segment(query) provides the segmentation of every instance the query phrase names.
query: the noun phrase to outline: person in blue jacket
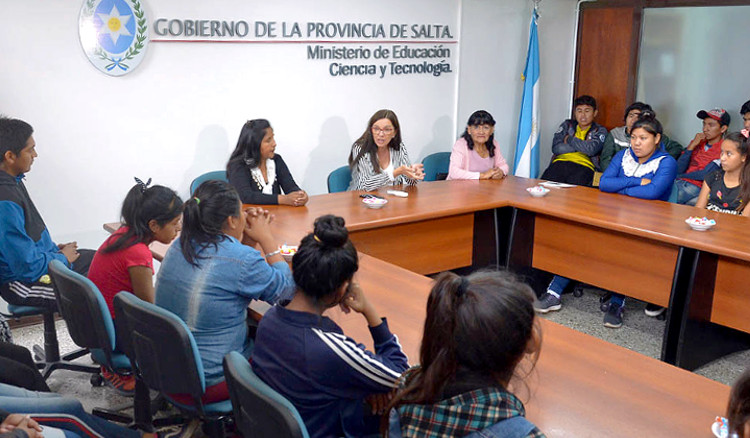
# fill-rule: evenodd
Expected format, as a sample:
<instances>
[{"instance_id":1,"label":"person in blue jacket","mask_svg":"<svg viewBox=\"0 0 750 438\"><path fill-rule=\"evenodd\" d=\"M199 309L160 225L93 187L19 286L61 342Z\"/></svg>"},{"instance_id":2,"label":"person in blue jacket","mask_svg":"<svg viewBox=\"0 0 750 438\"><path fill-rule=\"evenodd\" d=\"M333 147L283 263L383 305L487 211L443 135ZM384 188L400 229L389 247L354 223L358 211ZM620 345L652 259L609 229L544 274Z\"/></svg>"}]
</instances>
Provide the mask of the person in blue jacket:
<instances>
[{"instance_id":1,"label":"person in blue jacket","mask_svg":"<svg viewBox=\"0 0 750 438\"><path fill-rule=\"evenodd\" d=\"M353 275L358 269L358 254L348 235L343 218L329 215L316 218L313 232L304 237L298 250L293 257L293 275L297 290L293 299L284 306L276 305L266 312L259 324L252 356L252 370L265 382L289 400L298 410L311 438L336 437L361 437L379 432L379 417L365 414L364 400L366 396L375 410L384 407L389 393L395 388L402 372L408 368L407 359L395 335L390 332L387 322L369 301ZM375 352L367 351L363 345L346 336L338 325L322 313L335 305L360 314L365 318L372 336Z\"/></svg>"},{"instance_id":2,"label":"person in blue jacket","mask_svg":"<svg viewBox=\"0 0 750 438\"><path fill-rule=\"evenodd\" d=\"M53 286L46 271L50 261L57 259L81 274L85 276L95 252L91 250L78 250L76 242L55 245L39 212L31 199L23 181L37 156L36 146L31 125L21 120L0 116L0 294L8 303L57 309Z\"/></svg>"},{"instance_id":3,"label":"person in blue jacket","mask_svg":"<svg viewBox=\"0 0 750 438\"><path fill-rule=\"evenodd\" d=\"M677 164L675 159L667 153L661 143L663 128L653 112L645 110L631 128L631 147L618 152L613 158L600 180L599 187L602 192L617 193L643 199L668 201L677 172ZM570 280L556 275L546 292L535 306L536 310L542 313L561 308L560 294ZM624 306L624 296L613 293L607 312L604 317L604 326L618 329L622 324L622 313ZM656 316L664 311L659 306L649 305L645 312L651 316Z\"/></svg>"}]
</instances>

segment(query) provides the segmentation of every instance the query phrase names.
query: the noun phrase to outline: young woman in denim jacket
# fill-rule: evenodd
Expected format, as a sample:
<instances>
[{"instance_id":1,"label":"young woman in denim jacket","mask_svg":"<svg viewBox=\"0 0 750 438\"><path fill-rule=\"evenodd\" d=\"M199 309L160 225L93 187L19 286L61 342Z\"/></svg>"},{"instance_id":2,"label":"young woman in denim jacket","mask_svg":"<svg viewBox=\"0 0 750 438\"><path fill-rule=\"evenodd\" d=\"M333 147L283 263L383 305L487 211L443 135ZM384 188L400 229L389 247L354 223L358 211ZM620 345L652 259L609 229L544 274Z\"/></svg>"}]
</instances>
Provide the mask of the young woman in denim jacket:
<instances>
[{"instance_id":1,"label":"young woman in denim jacket","mask_svg":"<svg viewBox=\"0 0 750 438\"><path fill-rule=\"evenodd\" d=\"M248 337L247 308L252 300L261 300L271 303L290 298L294 290L290 268L279 253L277 241L271 233L269 225L272 217L265 210L252 208L243 210L238 194L228 183L221 181L207 181L200 185L184 205L182 234L168 250L157 277L155 304L174 313L184 320L195 338L203 364L207 388L204 403L229 399L222 367L222 359L229 351L237 351L249 358L252 350L252 340ZM259 244L265 256L254 247Z\"/></svg>"}]
</instances>

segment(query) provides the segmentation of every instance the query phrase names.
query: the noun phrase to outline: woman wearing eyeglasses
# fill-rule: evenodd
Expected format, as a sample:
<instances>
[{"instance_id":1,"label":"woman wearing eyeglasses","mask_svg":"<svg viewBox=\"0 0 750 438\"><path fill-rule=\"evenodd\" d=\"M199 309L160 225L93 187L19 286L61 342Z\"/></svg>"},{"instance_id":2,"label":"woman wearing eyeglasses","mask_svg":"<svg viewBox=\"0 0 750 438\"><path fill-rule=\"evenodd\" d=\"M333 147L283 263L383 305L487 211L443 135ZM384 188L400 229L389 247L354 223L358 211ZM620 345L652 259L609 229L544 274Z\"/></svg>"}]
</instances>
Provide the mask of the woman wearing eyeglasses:
<instances>
[{"instance_id":1,"label":"woman wearing eyeglasses","mask_svg":"<svg viewBox=\"0 0 750 438\"><path fill-rule=\"evenodd\" d=\"M494 138L494 127L496 123L491 114L484 110L480 110L473 113L468 120L466 129L454 145L451 153L448 180L461 179L502 179L508 174L509 167L499 150L499 144Z\"/></svg>"},{"instance_id":2,"label":"woman wearing eyeglasses","mask_svg":"<svg viewBox=\"0 0 750 438\"><path fill-rule=\"evenodd\" d=\"M393 111L384 109L376 112L370 119L366 130L358 140L353 144L349 159L349 163L352 179L349 190L365 190L370 191L385 186L400 184L414 184L424 179L423 164L411 164L405 147L402 142L398 119Z\"/></svg>"}]
</instances>

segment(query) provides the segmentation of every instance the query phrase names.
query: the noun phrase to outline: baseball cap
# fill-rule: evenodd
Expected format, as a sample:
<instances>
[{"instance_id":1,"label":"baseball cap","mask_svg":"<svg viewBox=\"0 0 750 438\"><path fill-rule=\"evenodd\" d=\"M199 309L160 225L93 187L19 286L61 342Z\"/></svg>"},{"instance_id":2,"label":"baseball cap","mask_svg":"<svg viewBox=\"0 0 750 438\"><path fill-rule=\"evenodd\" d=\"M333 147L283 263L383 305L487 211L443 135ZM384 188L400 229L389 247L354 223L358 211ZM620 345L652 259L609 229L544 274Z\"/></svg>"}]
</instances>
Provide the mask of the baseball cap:
<instances>
[{"instance_id":1,"label":"baseball cap","mask_svg":"<svg viewBox=\"0 0 750 438\"><path fill-rule=\"evenodd\" d=\"M722 125L729 125L731 120L730 116L725 109L715 108L709 111L702 110L697 113L697 117L700 119L711 118L718 121Z\"/></svg>"}]
</instances>

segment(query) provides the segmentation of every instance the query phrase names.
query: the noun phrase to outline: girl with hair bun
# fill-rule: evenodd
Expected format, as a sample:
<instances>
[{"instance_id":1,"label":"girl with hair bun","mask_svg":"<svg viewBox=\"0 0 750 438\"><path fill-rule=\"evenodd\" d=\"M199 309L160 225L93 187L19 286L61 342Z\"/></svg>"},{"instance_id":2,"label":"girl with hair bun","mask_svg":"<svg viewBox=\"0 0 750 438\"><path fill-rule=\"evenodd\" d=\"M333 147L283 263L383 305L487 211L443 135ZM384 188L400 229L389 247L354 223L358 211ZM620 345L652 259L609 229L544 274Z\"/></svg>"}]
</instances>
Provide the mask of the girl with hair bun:
<instances>
[{"instance_id":1,"label":"girl with hair bun","mask_svg":"<svg viewBox=\"0 0 750 438\"><path fill-rule=\"evenodd\" d=\"M677 172L677 162L664 148L662 144L663 128L652 110L644 109L630 130L630 147L616 153L600 179L599 187L602 192L616 193L643 199L668 201ZM560 276L555 276L548 287L547 291L534 306L540 314L561 309L561 298L562 292L571 280ZM617 294L613 294L603 321L604 327L619 328L622 324L622 314L624 307L624 296ZM664 308L650 303L645 311L648 316L657 316L664 312Z\"/></svg>"},{"instance_id":2,"label":"girl with hair bun","mask_svg":"<svg viewBox=\"0 0 750 438\"><path fill-rule=\"evenodd\" d=\"M294 291L290 269L280 254L277 242L270 230L271 216L265 210L252 208L243 211L238 192L226 182L213 180L202 183L185 204L181 235L168 250L157 277L155 304L172 312L184 320L194 336L203 364L206 386L203 402L209 403L229 399L222 364L223 357L231 351L238 351L249 359L253 343L249 336L247 307L254 300L262 300L271 304L291 297ZM192 403L190 397L172 396L179 402ZM254 248L259 244L265 255Z\"/></svg>"},{"instance_id":3,"label":"girl with hair bun","mask_svg":"<svg viewBox=\"0 0 750 438\"><path fill-rule=\"evenodd\" d=\"M148 245L155 241L168 245L180 232L183 203L174 190L160 185L149 186L151 179L146 184L136 178L137 184L130 189L122 205L121 216L122 226L105 240L94 255L87 276L97 287L103 296L112 317L114 318L113 300L115 295L121 292L131 292L144 301L154 302L153 269L153 258ZM112 374L102 366L102 372L105 382L121 393L132 395L134 388L134 377Z\"/></svg>"},{"instance_id":4,"label":"girl with hair bun","mask_svg":"<svg viewBox=\"0 0 750 438\"><path fill-rule=\"evenodd\" d=\"M470 437L537 438L545 436L534 425L524 418L525 410L523 403L508 390L511 377L519 374L519 362L528 357L533 365L537 360L541 345L541 337L533 309L533 294L529 286L502 272L479 271L464 278L448 271L438 277L429 297L420 353L420 365L407 372L404 377L404 386L391 402L388 429L388 437Z\"/></svg>"},{"instance_id":5,"label":"girl with hair bun","mask_svg":"<svg viewBox=\"0 0 750 438\"><path fill-rule=\"evenodd\" d=\"M747 159L750 146L750 140L746 137L750 134L746 129L741 132L734 132L727 135L721 144L720 169L706 176L695 207L704 208L719 212L738 215L750 216L750 208L745 208L750 200L750 160Z\"/></svg>"},{"instance_id":6,"label":"girl with hair bun","mask_svg":"<svg viewBox=\"0 0 750 438\"><path fill-rule=\"evenodd\" d=\"M358 254L348 235L343 218L329 215L316 218L313 232L304 237L293 259L293 275L297 290L293 299L284 306L274 306L263 317L259 325L252 360L252 368L260 378L290 401L298 410L311 437L360 436L377 433L379 418L364 415L363 398L373 394L386 394L394 388L400 375L407 367L407 359L394 335L389 331L387 322L370 303L354 277L358 267ZM345 312L353 311L365 317L374 341L375 353L367 351L363 345L346 336L337 324L323 315L326 310L339 305Z\"/></svg>"}]
</instances>

